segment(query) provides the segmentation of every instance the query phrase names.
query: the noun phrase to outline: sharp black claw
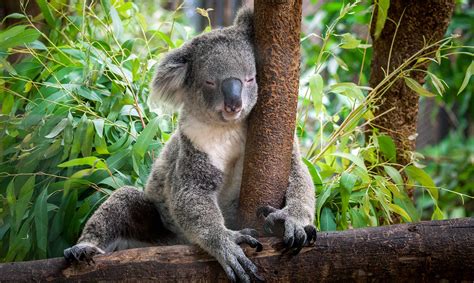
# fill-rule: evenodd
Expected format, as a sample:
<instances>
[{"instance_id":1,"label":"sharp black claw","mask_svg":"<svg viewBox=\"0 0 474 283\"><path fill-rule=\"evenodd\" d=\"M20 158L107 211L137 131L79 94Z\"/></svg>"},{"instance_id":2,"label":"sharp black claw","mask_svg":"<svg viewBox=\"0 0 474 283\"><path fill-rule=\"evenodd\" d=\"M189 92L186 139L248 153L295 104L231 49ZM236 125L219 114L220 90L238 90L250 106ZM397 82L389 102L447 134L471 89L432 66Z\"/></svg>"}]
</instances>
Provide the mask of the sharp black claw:
<instances>
[{"instance_id":1,"label":"sharp black claw","mask_svg":"<svg viewBox=\"0 0 474 283\"><path fill-rule=\"evenodd\" d=\"M263 245L259 242L257 242L256 248L256 252L261 252L263 249Z\"/></svg>"}]
</instances>

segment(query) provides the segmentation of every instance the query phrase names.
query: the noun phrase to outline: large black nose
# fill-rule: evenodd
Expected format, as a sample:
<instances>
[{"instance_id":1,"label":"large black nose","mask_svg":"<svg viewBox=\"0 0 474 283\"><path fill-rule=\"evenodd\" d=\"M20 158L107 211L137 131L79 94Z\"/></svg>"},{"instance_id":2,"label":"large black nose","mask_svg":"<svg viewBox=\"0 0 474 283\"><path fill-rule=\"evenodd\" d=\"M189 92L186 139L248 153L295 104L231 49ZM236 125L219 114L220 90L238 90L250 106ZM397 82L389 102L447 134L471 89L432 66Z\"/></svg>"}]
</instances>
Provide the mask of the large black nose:
<instances>
[{"instance_id":1,"label":"large black nose","mask_svg":"<svg viewBox=\"0 0 474 283\"><path fill-rule=\"evenodd\" d=\"M240 79L234 78L228 78L223 81L221 85L221 89L224 95L224 107L226 112L231 113L239 112L242 107L242 95L241 97L242 89L242 83Z\"/></svg>"}]
</instances>

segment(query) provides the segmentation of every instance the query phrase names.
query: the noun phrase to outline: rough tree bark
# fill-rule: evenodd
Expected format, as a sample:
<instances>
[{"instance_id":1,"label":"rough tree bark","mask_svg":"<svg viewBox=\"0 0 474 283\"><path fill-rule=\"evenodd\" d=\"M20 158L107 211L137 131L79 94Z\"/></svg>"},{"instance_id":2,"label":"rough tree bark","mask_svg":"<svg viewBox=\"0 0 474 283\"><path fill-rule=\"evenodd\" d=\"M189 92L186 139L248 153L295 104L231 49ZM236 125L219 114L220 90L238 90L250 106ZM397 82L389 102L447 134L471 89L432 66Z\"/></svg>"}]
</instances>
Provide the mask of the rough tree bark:
<instances>
[{"instance_id":1,"label":"rough tree bark","mask_svg":"<svg viewBox=\"0 0 474 283\"><path fill-rule=\"evenodd\" d=\"M264 249L259 254L248 248L246 252L259 268L259 273L263 275L268 282L428 282L474 280L474 218L464 218L451 220L426 222L334 232L321 232L315 246L303 248L298 256L284 255L274 249L280 241L273 238L263 239ZM0 282L43 282L47 281L58 282L120 281L135 282L226 282L225 273L216 261L200 249L190 246L166 246L122 251L103 256L95 256L95 264L90 265L84 264L71 268L60 258L27 262L0 264Z\"/></svg>"},{"instance_id":2,"label":"rough tree bark","mask_svg":"<svg viewBox=\"0 0 474 283\"><path fill-rule=\"evenodd\" d=\"M425 43L434 43L443 38L450 20L455 4L455 0L415 0L411 1L397 0L391 0L388 15L388 19L379 37L374 39L375 23L374 19L371 29L374 52L371 67L370 86L375 87L384 79L385 75L383 71L387 69L388 61L390 57L390 72L398 67L411 56L424 47ZM399 153L397 161L402 164L407 164L411 159L405 152L415 150L415 137L417 121L419 95L407 87L401 78L386 92L374 114L376 117L383 113L388 112L372 122L371 125L390 135L395 142ZM420 83L424 84L424 72L412 72L411 77ZM394 23L400 22L398 31ZM429 64L422 67L425 71Z\"/></svg>"},{"instance_id":3,"label":"rough tree bark","mask_svg":"<svg viewBox=\"0 0 474 283\"><path fill-rule=\"evenodd\" d=\"M260 228L256 214L256 209L262 205L282 206L286 189L288 185L296 115L299 80L301 14L302 0L256 0L254 4L255 22L255 37L257 64L257 77L259 88L257 105L250 116L240 198L240 209L242 225L248 227Z\"/></svg>"}]
</instances>

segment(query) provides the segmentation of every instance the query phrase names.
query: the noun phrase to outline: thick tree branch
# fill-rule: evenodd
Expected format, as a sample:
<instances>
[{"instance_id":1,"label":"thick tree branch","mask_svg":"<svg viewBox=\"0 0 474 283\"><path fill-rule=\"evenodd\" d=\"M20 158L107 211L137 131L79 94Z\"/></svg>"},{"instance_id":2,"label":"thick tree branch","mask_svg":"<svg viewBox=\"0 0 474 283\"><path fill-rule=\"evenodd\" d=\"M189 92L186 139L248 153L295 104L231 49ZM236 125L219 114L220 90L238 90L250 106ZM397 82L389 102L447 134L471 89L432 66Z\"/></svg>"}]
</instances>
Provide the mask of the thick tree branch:
<instances>
[{"instance_id":1,"label":"thick tree branch","mask_svg":"<svg viewBox=\"0 0 474 283\"><path fill-rule=\"evenodd\" d=\"M315 247L304 248L298 256L283 255L275 249L279 244L275 238L264 239L264 250L258 254L247 249L247 253L257 266L268 282L291 282L354 281L362 282L375 281L419 282L434 282L442 280L474 280L474 218L459 219L396 225L382 227L350 230L341 232L320 233ZM0 281L80 281L148 281L153 280L159 282L212 282L227 281L226 276L217 262L198 248L190 246L167 246L122 251L95 258L95 264L68 267L64 260L60 258L27 262L0 264Z\"/></svg>"}]
</instances>

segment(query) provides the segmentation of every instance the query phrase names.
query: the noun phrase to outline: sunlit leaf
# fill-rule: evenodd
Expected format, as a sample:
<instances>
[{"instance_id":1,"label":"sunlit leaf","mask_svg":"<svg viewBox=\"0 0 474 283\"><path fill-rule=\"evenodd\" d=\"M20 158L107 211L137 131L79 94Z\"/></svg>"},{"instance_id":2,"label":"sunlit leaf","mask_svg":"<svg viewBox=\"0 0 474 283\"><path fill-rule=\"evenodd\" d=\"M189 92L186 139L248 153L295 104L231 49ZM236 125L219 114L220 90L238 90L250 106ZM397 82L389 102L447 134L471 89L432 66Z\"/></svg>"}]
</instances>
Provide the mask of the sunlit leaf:
<instances>
[{"instance_id":1,"label":"sunlit leaf","mask_svg":"<svg viewBox=\"0 0 474 283\"><path fill-rule=\"evenodd\" d=\"M466 87L468 84L471 77L474 73L474 61L471 61L471 63L467 69L465 73L465 75L463 81L459 90L457 94L459 95Z\"/></svg>"},{"instance_id":2,"label":"sunlit leaf","mask_svg":"<svg viewBox=\"0 0 474 283\"><path fill-rule=\"evenodd\" d=\"M410 89L414 91L418 94L422 96L428 97L432 97L437 96L424 88L415 80L411 78L407 77L404 78L406 84Z\"/></svg>"}]
</instances>

